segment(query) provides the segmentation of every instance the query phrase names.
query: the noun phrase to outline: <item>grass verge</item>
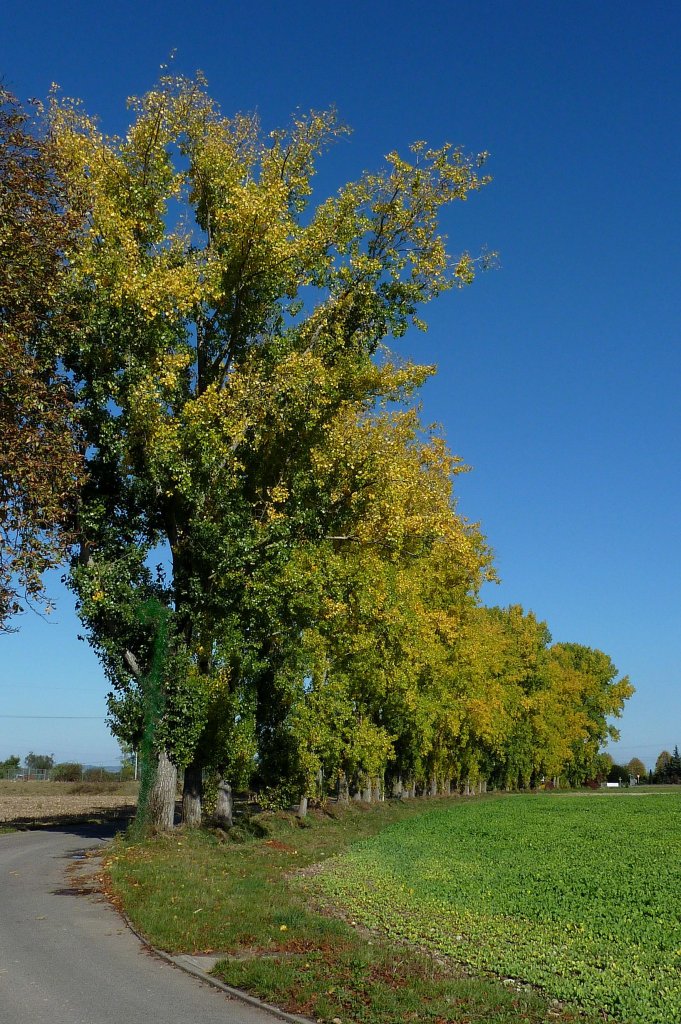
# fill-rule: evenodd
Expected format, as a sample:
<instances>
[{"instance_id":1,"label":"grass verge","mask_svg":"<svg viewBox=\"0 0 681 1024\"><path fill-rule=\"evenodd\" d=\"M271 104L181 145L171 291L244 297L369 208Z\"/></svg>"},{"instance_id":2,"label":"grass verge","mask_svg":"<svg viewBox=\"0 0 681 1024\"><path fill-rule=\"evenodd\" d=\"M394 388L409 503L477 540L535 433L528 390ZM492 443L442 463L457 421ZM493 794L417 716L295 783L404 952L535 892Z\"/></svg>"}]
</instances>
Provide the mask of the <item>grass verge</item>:
<instances>
[{"instance_id":1,"label":"grass verge","mask_svg":"<svg viewBox=\"0 0 681 1024\"><path fill-rule=\"evenodd\" d=\"M593 1020L512 979L471 976L450 957L435 958L408 945L356 926L354 921L333 916L321 906L312 906L303 888L290 880L390 825L457 802L441 800L350 807L312 815L304 827L287 815L263 815L231 833L182 832L134 843L121 837L112 849L107 863L111 895L152 944L169 952L226 953L214 972L224 981L287 1009L325 1022L340 1021L344 1024L395 1024L399 1022L442 1024L539 1024Z\"/></svg>"}]
</instances>

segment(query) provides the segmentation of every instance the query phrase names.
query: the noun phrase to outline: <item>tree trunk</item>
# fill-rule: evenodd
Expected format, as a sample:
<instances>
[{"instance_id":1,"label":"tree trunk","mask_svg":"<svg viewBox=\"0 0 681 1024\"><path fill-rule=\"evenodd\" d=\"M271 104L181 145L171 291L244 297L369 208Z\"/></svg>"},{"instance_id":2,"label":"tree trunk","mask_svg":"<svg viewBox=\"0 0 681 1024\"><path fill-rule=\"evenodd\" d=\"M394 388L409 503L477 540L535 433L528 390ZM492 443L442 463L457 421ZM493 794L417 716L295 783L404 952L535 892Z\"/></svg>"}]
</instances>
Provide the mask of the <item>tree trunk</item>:
<instances>
[{"instance_id":1,"label":"tree trunk","mask_svg":"<svg viewBox=\"0 0 681 1024\"><path fill-rule=\"evenodd\" d=\"M202 768L195 762L185 768L184 777L182 809L182 822L189 827L200 827L202 818L202 801L203 791Z\"/></svg>"},{"instance_id":2,"label":"tree trunk","mask_svg":"<svg viewBox=\"0 0 681 1024\"><path fill-rule=\"evenodd\" d=\"M444 784L444 795L448 797L451 795L451 781L448 777Z\"/></svg>"},{"instance_id":3,"label":"tree trunk","mask_svg":"<svg viewBox=\"0 0 681 1024\"><path fill-rule=\"evenodd\" d=\"M149 825L158 830L171 830L174 826L174 818L177 775L177 770L163 750L159 757L156 776L148 797L148 811Z\"/></svg>"},{"instance_id":4,"label":"tree trunk","mask_svg":"<svg viewBox=\"0 0 681 1024\"><path fill-rule=\"evenodd\" d=\"M337 798L339 803L349 803L349 790L348 781L345 773L341 773L338 780L338 791Z\"/></svg>"},{"instance_id":5,"label":"tree trunk","mask_svg":"<svg viewBox=\"0 0 681 1024\"><path fill-rule=\"evenodd\" d=\"M231 786L225 780L221 778L218 783L216 804L215 809L215 816L216 822L220 827L227 828L231 828L233 824L233 802Z\"/></svg>"},{"instance_id":6,"label":"tree trunk","mask_svg":"<svg viewBox=\"0 0 681 1024\"><path fill-rule=\"evenodd\" d=\"M303 819L307 816L308 802L308 797L305 795L301 795L296 813L296 815L299 819Z\"/></svg>"},{"instance_id":7,"label":"tree trunk","mask_svg":"<svg viewBox=\"0 0 681 1024\"><path fill-rule=\"evenodd\" d=\"M361 797L362 802L371 803L372 801L372 787L371 780L367 780L364 786L361 791Z\"/></svg>"},{"instance_id":8,"label":"tree trunk","mask_svg":"<svg viewBox=\"0 0 681 1024\"><path fill-rule=\"evenodd\" d=\"M464 791L464 795L467 796L471 795L470 779L468 778L467 777L465 784Z\"/></svg>"},{"instance_id":9,"label":"tree trunk","mask_svg":"<svg viewBox=\"0 0 681 1024\"><path fill-rule=\"evenodd\" d=\"M393 779L391 792L393 797L398 798L402 798L404 789L401 775L398 775Z\"/></svg>"},{"instance_id":10,"label":"tree trunk","mask_svg":"<svg viewBox=\"0 0 681 1024\"><path fill-rule=\"evenodd\" d=\"M429 790L429 795L432 797L436 797L438 794L438 787L437 780L434 776L430 781Z\"/></svg>"}]
</instances>

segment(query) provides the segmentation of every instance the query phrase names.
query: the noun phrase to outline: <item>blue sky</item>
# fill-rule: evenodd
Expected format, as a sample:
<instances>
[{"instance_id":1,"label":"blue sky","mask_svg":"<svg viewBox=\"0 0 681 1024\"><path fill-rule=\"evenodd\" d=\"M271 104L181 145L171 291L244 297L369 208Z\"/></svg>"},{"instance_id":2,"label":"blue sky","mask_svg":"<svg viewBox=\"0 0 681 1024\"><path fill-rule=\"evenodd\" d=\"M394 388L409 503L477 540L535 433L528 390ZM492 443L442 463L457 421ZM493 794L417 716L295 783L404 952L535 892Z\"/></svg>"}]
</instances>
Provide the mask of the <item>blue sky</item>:
<instances>
[{"instance_id":1,"label":"blue sky","mask_svg":"<svg viewBox=\"0 0 681 1024\"><path fill-rule=\"evenodd\" d=\"M401 348L440 368L423 393L424 418L442 423L451 446L474 470L457 484L462 513L481 523L494 549L502 584L483 593L487 603L521 603L547 621L554 637L604 649L638 688L621 721L620 759L637 755L650 764L661 749L681 742L681 581L680 250L681 7L667 2L527 2L429 3L423 11L401 0L369 4L184 2L99 4L56 1L6 5L0 42L0 74L19 97L44 96L53 81L99 116L105 131L126 127L125 97L150 87L173 49L179 73L202 69L225 112L257 110L266 128L281 125L296 108L336 106L355 133L328 154L318 176L319 195L380 164L384 154L417 139L454 142L471 151L489 150L493 184L445 218L452 251L487 247L500 251L501 269L483 276L468 290L450 293L428 309L428 334L409 334ZM86 762L114 762L118 747L103 725L106 684L91 651L77 640L78 624L57 582L57 625L25 615L19 634L0 638L0 758L32 749Z\"/></svg>"}]
</instances>

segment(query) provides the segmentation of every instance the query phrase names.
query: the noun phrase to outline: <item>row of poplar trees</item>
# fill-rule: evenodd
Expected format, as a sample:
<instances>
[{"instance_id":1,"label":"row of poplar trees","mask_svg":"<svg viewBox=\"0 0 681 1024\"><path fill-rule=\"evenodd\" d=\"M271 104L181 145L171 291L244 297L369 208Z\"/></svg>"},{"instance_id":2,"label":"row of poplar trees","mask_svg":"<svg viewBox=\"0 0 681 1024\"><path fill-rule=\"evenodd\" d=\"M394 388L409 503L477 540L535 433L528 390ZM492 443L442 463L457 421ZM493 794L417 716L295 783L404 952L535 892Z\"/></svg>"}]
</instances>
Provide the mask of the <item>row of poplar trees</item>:
<instances>
[{"instance_id":1,"label":"row of poplar trees","mask_svg":"<svg viewBox=\"0 0 681 1024\"><path fill-rule=\"evenodd\" d=\"M38 134L8 95L3 96L1 227L4 412L1 592L5 619L20 604L18 588L39 602L41 569L71 553L70 581L85 631L113 683L109 706L113 732L145 755L142 813L157 827L172 827L177 770L184 774L184 817L191 825L201 821L202 781L209 772L219 783L218 815L230 821L230 787L255 787L282 803L335 792L341 798L447 792L454 786L527 786L560 774L577 783L593 774L598 752L631 689L605 654L574 644L551 645L546 626L521 608L491 609L479 605L478 590L495 572L480 528L458 515L451 487L463 467L439 434L420 423L414 396L434 368L396 358L387 343L421 322L423 306L452 286L471 283L480 260L448 254L438 225L443 208L486 186L483 162L451 147L412 146L407 160L391 152L378 173L366 173L321 203L310 201L317 158L346 131L332 110L295 118L288 129L264 134L254 116L223 117L202 80L167 79L131 104L131 125L125 137L107 137L78 104L53 95L39 114ZM17 465L12 435L31 443L31 460Z\"/></svg>"}]
</instances>

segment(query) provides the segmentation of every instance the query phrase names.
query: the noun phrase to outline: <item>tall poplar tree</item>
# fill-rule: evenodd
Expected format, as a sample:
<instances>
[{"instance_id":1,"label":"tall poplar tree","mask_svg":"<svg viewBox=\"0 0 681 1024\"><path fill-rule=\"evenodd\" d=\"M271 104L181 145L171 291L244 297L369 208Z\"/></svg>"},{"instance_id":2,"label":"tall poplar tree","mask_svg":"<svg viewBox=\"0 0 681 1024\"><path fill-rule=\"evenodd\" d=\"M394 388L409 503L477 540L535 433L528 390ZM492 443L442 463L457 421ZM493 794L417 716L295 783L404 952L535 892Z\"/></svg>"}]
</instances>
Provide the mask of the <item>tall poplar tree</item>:
<instances>
[{"instance_id":1,"label":"tall poplar tree","mask_svg":"<svg viewBox=\"0 0 681 1024\"><path fill-rule=\"evenodd\" d=\"M67 251L69 304L79 311L81 329L70 337L64 360L77 394L89 465L79 524L79 560L72 577L83 621L116 689L111 708L118 732L130 739L150 730L166 783L156 821L171 824L172 766L185 768L189 814L194 820L200 771L209 756L236 771L233 750L251 751L244 727L268 702L274 672L287 661L301 628L278 593L282 574L300 544L359 544L365 495L381 478L371 460L348 463L354 433L378 402L408 400L430 371L392 359L383 345L420 321L420 307L453 285L472 281L475 261L466 253L452 260L437 227L440 210L484 186L481 163L448 146L434 150L418 142L407 160L391 152L382 171L368 173L312 208L312 181L318 156L346 131L331 111L297 117L287 129L265 134L254 116L224 117L200 80L168 79L132 104L133 120L125 137L106 137L77 104L53 100L49 123L50 154L65 187L66 207L81 227ZM401 530L431 536L433 525L414 516ZM402 541L386 533L379 540L388 548Z\"/></svg>"}]
</instances>

